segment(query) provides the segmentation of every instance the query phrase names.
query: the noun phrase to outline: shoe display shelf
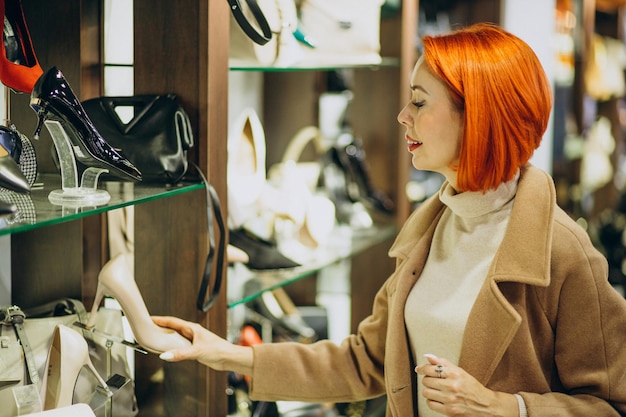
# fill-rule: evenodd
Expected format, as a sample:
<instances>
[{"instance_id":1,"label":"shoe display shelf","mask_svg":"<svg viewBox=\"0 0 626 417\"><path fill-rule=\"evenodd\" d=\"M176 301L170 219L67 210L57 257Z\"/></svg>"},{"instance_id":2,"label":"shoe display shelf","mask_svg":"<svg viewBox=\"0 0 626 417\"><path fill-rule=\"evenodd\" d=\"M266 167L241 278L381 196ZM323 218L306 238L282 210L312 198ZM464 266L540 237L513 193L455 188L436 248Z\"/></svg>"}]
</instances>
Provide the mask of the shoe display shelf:
<instances>
[{"instance_id":1,"label":"shoe display shelf","mask_svg":"<svg viewBox=\"0 0 626 417\"><path fill-rule=\"evenodd\" d=\"M61 176L53 174L41 174L29 194L20 194L6 190L0 190L0 200L10 202L16 205L17 210L16 214L0 218L0 236L18 233L54 225L94 215L127 206L134 205L205 188L203 183L184 182L174 185L149 184L113 181L101 181L99 188L108 192L112 198L105 204L95 206L85 205L69 205L65 206L52 203L49 199L50 192L61 188Z\"/></svg>"},{"instance_id":2,"label":"shoe display shelf","mask_svg":"<svg viewBox=\"0 0 626 417\"><path fill-rule=\"evenodd\" d=\"M144 184L117 183L101 180L99 184L111 194L109 202L99 207L65 208L49 203L48 192L60 188L61 179L49 157L51 141L43 137L35 144L42 174L43 189L36 187L26 200L36 215L29 220L1 225L0 234L10 236L11 296L16 303L35 305L52 298L70 295L80 297L88 309L93 301L97 274L107 258L104 212L129 205L135 208L135 277L151 314L171 314L198 322L221 335L226 335L229 306L244 299L226 299L226 290L208 313L198 312L195 301L207 251L205 195L202 184L185 184L181 187L154 187ZM228 41L230 11L225 0L189 1L182 8L178 2L162 0L134 0L134 94L175 93L189 113L197 143L188 156L202 169L222 200L224 211L228 210L226 174L228 123L224 112L228 107L229 86ZM402 160L402 134L395 120L399 105L408 99L408 80L414 61L417 8L417 0L402 0L402 14L381 26L382 55L394 57L378 66L352 67L361 79L356 94L365 101L355 103L355 113L369 120L354 120L367 129L362 134L368 143L374 174L384 181L384 189L400 196L407 176L408 156ZM23 3L37 54L43 68L59 66L82 100L102 95L102 0L82 0L76 3L57 0L32 0ZM223 416L227 414L226 375L194 363L165 364L155 355L136 356L136 392L139 403L139 416ZM277 134L287 140L294 131L292 123L299 127L313 123L292 116L295 111L313 119L315 113L306 93L297 102L307 110L301 113L292 98L313 84L289 84L292 75L297 82L303 77L310 81L330 67L287 70L261 69L266 77L266 91L286 92L279 106L265 105L267 122L273 139ZM376 269L389 269L384 256L395 227L372 229L372 240L353 238L364 247L354 245L344 256L352 259L353 293L364 311L378 282L362 282L362 276L381 275ZM25 95L15 95L11 101L11 120L24 132L34 132L36 119ZM278 285L296 286L315 271L337 260L329 258L279 278ZM399 224L407 215L409 205L401 207L395 217ZM273 143L274 149L282 155L281 143ZM382 140L368 141L373 135ZM281 136L281 129L291 132ZM362 317L353 313L354 321Z\"/></svg>"},{"instance_id":3,"label":"shoe display shelf","mask_svg":"<svg viewBox=\"0 0 626 417\"><path fill-rule=\"evenodd\" d=\"M395 236L398 231L394 223L381 224L364 229L351 231L346 237L340 238L338 233L335 241L316 251L316 255L310 261L298 267L263 271L246 270L246 273L233 274L237 281L231 280L229 274L229 291L227 296L228 308L232 308L251 301L260 296L263 292L290 285L300 280L311 276L328 267L361 254L368 249L380 243L387 241ZM240 291L248 280L257 281L253 292L244 293Z\"/></svg>"},{"instance_id":4,"label":"shoe display shelf","mask_svg":"<svg viewBox=\"0 0 626 417\"><path fill-rule=\"evenodd\" d=\"M327 63L318 66L309 64L305 65L299 65L287 67L264 66L234 65L230 66L230 71L251 71L274 72L290 72L313 71L331 71L339 69L369 69L374 70L386 67L399 67L401 59L393 57L382 57L380 63L374 64L361 64L339 65L332 65L331 63Z\"/></svg>"}]
</instances>

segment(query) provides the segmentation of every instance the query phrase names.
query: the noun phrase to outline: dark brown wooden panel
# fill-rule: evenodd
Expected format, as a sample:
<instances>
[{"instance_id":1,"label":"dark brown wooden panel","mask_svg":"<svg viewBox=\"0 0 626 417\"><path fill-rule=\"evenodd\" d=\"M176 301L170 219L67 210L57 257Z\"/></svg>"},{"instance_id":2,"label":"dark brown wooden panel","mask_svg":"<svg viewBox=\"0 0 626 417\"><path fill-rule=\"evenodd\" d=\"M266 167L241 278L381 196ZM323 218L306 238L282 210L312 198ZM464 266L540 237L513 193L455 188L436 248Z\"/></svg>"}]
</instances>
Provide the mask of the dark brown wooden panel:
<instances>
[{"instance_id":1,"label":"dark brown wooden panel","mask_svg":"<svg viewBox=\"0 0 626 417\"><path fill-rule=\"evenodd\" d=\"M82 258L82 225L80 219L56 225L17 234L11 236L12 296L12 302L23 308L33 307L60 298L66 297L81 298Z\"/></svg>"}]
</instances>

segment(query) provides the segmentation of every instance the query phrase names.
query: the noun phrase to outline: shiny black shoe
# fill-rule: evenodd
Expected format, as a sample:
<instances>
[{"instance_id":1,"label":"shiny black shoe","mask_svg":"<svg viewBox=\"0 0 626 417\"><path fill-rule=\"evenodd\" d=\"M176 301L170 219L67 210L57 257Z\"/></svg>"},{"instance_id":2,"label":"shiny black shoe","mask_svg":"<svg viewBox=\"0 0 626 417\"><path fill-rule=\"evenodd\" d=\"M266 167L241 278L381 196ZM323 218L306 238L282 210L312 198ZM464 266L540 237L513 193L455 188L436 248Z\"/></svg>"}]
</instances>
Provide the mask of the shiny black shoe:
<instances>
[{"instance_id":1,"label":"shiny black shoe","mask_svg":"<svg viewBox=\"0 0 626 417\"><path fill-rule=\"evenodd\" d=\"M117 150L110 146L99 133L89 118L82 105L61 72L56 67L52 67L41 76L34 87L31 96L30 105L38 115L39 121L34 137L38 137L45 120L55 120L60 122L72 143L76 159L85 166L107 169L113 175L120 178L141 181L141 172Z\"/></svg>"},{"instance_id":2,"label":"shiny black shoe","mask_svg":"<svg viewBox=\"0 0 626 417\"><path fill-rule=\"evenodd\" d=\"M340 160L349 177L357 187L356 196L353 196L353 201L357 201L361 199L374 209L387 214L393 214L395 207L395 203L384 193L373 186L371 179L364 149L361 140L351 134L346 134L347 143L338 150Z\"/></svg>"},{"instance_id":3,"label":"shiny black shoe","mask_svg":"<svg viewBox=\"0 0 626 417\"><path fill-rule=\"evenodd\" d=\"M267 270L299 267L301 265L286 257L277 249L276 245L257 236L242 228L229 231L229 244L240 249L248 255L248 262L244 264L251 269L256 270Z\"/></svg>"}]
</instances>

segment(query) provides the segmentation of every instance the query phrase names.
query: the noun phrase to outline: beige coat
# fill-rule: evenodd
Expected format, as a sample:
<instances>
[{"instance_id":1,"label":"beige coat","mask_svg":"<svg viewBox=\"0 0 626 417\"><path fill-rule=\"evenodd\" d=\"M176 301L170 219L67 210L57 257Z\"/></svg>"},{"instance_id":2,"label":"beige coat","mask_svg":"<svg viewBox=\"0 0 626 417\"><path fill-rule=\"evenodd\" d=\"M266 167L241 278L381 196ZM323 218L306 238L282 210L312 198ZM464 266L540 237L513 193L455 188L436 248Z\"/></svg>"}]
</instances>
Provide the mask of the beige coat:
<instances>
[{"instance_id":1,"label":"beige coat","mask_svg":"<svg viewBox=\"0 0 626 417\"><path fill-rule=\"evenodd\" d=\"M529 417L569 416L602 417L626 415L626 302L607 282L607 262L592 245L586 233L556 205L554 186L550 177L535 167L523 168L508 229L468 319L459 365L491 389L512 393L520 392L527 404ZM255 346L251 394L254 399L323 402L346 402L388 394L387 416L404 417L416 416L416 377L404 323L404 303L424 265L435 226L444 207L436 196L423 204L409 217L389 253L397 259L397 268L377 294L371 315L360 324L357 334L349 337L339 346L325 340L312 345L281 343Z\"/></svg>"}]
</instances>

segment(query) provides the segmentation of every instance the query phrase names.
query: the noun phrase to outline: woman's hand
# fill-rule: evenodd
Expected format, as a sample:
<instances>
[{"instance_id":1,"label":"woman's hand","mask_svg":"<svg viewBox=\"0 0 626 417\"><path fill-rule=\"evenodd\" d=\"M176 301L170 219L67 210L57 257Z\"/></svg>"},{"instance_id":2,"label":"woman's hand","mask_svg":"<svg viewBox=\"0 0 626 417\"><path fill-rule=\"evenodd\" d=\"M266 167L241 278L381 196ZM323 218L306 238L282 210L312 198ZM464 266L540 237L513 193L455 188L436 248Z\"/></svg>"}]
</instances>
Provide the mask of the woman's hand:
<instances>
[{"instance_id":1,"label":"woman's hand","mask_svg":"<svg viewBox=\"0 0 626 417\"><path fill-rule=\"evenodd\" d=\"M192 342L191 346L162 353L159 358L171 362L186 360L195 360L213 369L221 371L229 370L246 375L252 375L253 355L251 348L233 344L198 324L173 317L151 316L153 322L159 326L172 329L188 339Z\"/></svg>"},{"instance_id":2,"label":"woman's hand","mask_svg":"<svg viewBox=\"0 0 626 417\"><path fill-rule=\"evenodd\" d=\"M443 358L439 358L433 355L425 355L428 363L416 366L415 373L424 376L422 383L423 387L422 394L427 400L427 405L433 410L450 417L467 417L504 416L519 417L519 408L517 400L514 395L490 390L484 386L467 372Z\"/></svg>"}]
</instances>

